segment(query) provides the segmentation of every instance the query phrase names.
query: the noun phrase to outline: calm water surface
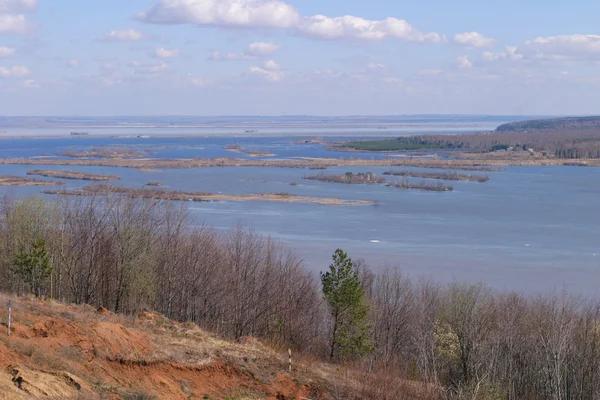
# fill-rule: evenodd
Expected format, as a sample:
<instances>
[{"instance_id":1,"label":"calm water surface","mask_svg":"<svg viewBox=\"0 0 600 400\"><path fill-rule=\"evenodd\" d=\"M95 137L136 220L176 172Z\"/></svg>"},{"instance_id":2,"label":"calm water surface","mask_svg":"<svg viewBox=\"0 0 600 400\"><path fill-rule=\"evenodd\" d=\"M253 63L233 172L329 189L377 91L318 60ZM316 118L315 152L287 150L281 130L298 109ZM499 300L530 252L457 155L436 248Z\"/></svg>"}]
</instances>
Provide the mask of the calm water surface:
<instances>
[{"instance_id":1,"label":"calm water surface","mask_svg":"<svg viewBox=\"0 0 600 400\"><path fill-rule=\"evenodd\" d=\"M303 175L321 172L298 169L268 168L217 168L186 170L165 170L154 172L96 167L51 167L57 169L120 175L125 186L140 187L152 179L160 182L170 189L244 194L259 192L287 192L301 195L378 201L374 206L354 207L255 202L190 203L189 207L198 222L219 228L229 228L241 222L280 239L298 252L311 270L318 271L328 266L331 253L340 246L354 258L365 258L372 266L397 265L410 275L430 277L445 282L456 280L484 281L497 288L525 291L568 290L597 295L600 278L600 168L544 167L509 168L504 172L489 173L491 179L488 183L452 182L455 191L445 193L408 191L380 186L344 185L302 180ZM148 156L173 158L241 156L224 150L224 145L241 142L245 147L274 152L277 158L310 157L348 157L356 154L329 152L320 145L294 144L299 138L195 138L186 139L164 138L143 139L127 138L6 139L0 141L0 157L32 157L44 155L54 156L68 149L123 146L154 151ZM38 194L44 189L37 187L0 187L0 194L19 196ZM389 168L331 168L326 173L363 172L383 172ZM32 166L0 166L0 174L24 175ZM90 182L68 181L66 187L81 187Z\"/></svg>"}]
</instances>

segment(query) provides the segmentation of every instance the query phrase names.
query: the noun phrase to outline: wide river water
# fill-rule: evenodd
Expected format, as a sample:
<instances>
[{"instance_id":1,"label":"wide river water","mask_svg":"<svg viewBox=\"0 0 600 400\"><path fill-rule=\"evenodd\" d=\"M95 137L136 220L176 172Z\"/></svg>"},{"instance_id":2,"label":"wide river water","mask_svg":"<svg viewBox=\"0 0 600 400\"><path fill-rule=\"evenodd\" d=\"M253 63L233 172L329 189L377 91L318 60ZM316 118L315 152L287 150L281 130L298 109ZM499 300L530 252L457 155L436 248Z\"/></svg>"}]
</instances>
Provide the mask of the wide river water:
<instances>
[{"instance_id":1,"label":"wide river water","mask_svg":"<svg viewBox=\"0 0 600 400\"><path fill-rule=\"evenodd\" d=\"M302 180L302 176L320 171L278 168L221 168L164 170L152 172L100 167L49 167L47 168L117 175L123 179L118 184L130 187L141 187L150 181L160 181L167 189L245 194L261 192L287 192L300 195L376 201L377 205L356 207L250 201L250 202L189 203L190 210L199 223L226 229L242 223L281 240L304 258L307 267L316 272L326 268L335 249L342 248L356 259L364 259L375 268L385 265L398 266L409 275L427 277L442 282L457 280L482 281L495 288L532 292L567 289L579 293L597 295L600 276L600 169L575 167L514 167L502 172L489 172L490 182L451 182L453 192L428 192L400 190L383 186L347 185ZM214 157L249 157L225 150L227 144L240 143L244 148L272 152L275 158L365 156L370 157L403 156L330 152L321 144L297 144L313 135L311 131L306 137L280 134L265 138L236 137L138 138L133 137L27 138L0 140L0 158L49 156L56 157L67 149L79 150L97 147L123 147L146 151L148 157L169 158ZM14 196L39 195L44 187L0 187L0 193ZM0 175L24 175L29 169L41 167L6 165L0 167ZM390 168L330 168L326 173L365 172L380 173ZM67 188L84 186L90 182L67 181ZM49 132L32 130L36 136L45 136Z\"/></svg>"}]
</instances>

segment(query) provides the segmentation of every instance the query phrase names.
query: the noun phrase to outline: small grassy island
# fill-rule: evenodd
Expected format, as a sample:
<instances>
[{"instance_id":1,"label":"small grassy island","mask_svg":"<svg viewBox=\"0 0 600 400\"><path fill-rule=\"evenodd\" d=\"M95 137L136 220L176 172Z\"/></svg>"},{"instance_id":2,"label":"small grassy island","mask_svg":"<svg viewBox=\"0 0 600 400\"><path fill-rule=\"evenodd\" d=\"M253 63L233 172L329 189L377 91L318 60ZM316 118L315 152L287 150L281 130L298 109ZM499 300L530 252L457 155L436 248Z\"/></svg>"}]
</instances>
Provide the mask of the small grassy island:
<instances>
[{"instance_id":1,"label":"small grassy island","mask_svg":"<svg viewBox=\"0 0 600 400\"><path fill-rule=\"evenodd\" d=\"M344 200L336 198L324 198L303 196L299 196L287 193L261 193L246 195L232 195L216 194L208 192L194 192L174 191L152 188L141 188L143 189L130 188L108 184L99 184L86 186L82 189L62 190L45 190L44 194L75 196L103 196L113 194L118 194L133 198L139 198L159 200L184 201L204 202L233 201L265 201L295 203L309 203L323 205L346 205L350 206L369 205L376 204L372 201L360 200Z\"/></svg>"},{"instance_id":2,"label":"small grassy island","mask_svg":"<svg viewBox=\"0 0 600 400\"><path fill-rule=\"evenodd\" d=\"M88 173L69 171L47 170L31 170L27 172L27 175L33 175L56 178L75 180L98 181L102 182L107 181L116 180L120 180L121 178L117 176L107 175L88 174Z\"/></svg>"},{"instance_id":3,"label":"small grassy island","mask_svg":"<svg viewBox=\"0 0 600 400\"><path fill-rule=\"evenodd\" d=\"M433 191L439 192L452 191L453 187L440 182L434 183L423 181L416 183L417 182L412 182L405 178L399 181L387 184L386 186L395 188L416 190Z\"/></svg>"},{"instance_id":4,"label":"small grassy island","mask_svg":"<svg viewBox=\"0 0 600 400\"><path fill-rule=\"evenodd\" d=\"M91 148L93 149L79 151L70 149L58 154L60 156L72 158L94 158L117 159L141 158L149 153L130 148Z\"/></svg>"},{"instance_id":5,"label":"small grassy island","mask_svg":"<svg viewBox=\"0 0 600 400\"><path fill-rule=\"evenodd\" d=\"M363 141L354 141L335 145L331 148L338 150L342 149L361 151L370 151L379 152L433 150L442 150L451 149L449 150L461 149L462 147L456 147L452 142L436 141L431 141L424 137L414 136L410 136L408 137L401 137L394 139L373 140Z\"/></svg>"},{"instance_id":6,"label":"small grassy island","mask_svg":"<svg viewBox=\"0 0 600 400\"><path fill-rule=\"evenodd\" d=\"M385 178L376 175L371 173L361 173L355 174L351 172L346 172L345 174L339 175L326 175L321 173L316 175L304 176L303 179L308 180L313 180L333 183L354 184L380 184L385 183Z\"/></svg>"},{"instance_id":7,"label":"small grassy island","mask_svg":"<svg viewBox=\"0 0 600 400\"><path fill-rule=\"evenodd\" d=\"M45 180L32 178L6 175L2 175L0 178L0 186L46 186L61 185L65 182Z\"/></svg>"},{"instance_id":8,"label":"small grassy island","mask_svg":"<svg viewBox=\"0 0 600 400\"><path fill-rule=\"evenodd\" d=\"M459 174L457 171L444 173L445 172L424 172L404 170L405 171L387 171L383 173L384 175L393 176L415 177L419 178L432 179L446 180L455 181L464 181L485 182L489 181L489 177L487 175L465 174Z\"/></svg>"}]
</instances>

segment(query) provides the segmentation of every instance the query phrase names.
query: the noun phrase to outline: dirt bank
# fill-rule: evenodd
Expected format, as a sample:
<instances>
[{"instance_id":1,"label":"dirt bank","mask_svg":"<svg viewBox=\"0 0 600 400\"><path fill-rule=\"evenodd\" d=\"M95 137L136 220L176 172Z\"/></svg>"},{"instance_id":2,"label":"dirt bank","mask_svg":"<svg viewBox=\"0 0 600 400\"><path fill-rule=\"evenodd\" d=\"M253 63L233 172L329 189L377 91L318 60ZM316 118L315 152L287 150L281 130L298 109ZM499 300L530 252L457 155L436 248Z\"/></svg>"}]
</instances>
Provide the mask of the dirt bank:
<instances>
[{"instance_id":1,"label":"dirt bank","mask_svg":"<svg viewBox=\"0 0 600 400\"><path fill-rule=\"evenodd\" d=\"M116 315L102 308L97 310L89 306L67 306L50 300L22 299L0 295L0 311L4 318L7 300L12 300L13 308L12 335L8 337L5 323L0 326L0 398L17 400L34 399L192 399L312 399L331 400L341 393L351 393L358 374L349 369L340 375L338 366L311 360L296 359L293 372L287 372L287 349L273 349L252 338L247 338L240 343L232 343L211 335L190 323L180 324L148 311L135 316ZM404 399L417 399L420 388L415 384L407 384ZM343 398L359 399L355 396Z\"/></svg>"}]
</instances>

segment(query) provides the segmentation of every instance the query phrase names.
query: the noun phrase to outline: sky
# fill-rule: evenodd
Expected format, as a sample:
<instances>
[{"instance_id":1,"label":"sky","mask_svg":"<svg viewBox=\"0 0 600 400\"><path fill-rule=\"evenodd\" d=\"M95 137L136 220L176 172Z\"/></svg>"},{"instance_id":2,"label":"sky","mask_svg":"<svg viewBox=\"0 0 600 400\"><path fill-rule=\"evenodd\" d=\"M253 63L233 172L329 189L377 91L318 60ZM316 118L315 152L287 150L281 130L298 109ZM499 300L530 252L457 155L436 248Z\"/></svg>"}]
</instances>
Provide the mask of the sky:
<instances>
[{"instance_id":1,"label":"sky","mask_svg":"<svg viewBox=\"0 0 600 400\"><path fill-rule=\"evenodd\" d=\"M369 0L0 0L0 115L74 115L97 116L120 115L372 115L435 114L556 115L600 114L600 2L592 0L487 0Z\"/></svg>"}]
</instances>

